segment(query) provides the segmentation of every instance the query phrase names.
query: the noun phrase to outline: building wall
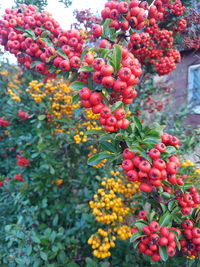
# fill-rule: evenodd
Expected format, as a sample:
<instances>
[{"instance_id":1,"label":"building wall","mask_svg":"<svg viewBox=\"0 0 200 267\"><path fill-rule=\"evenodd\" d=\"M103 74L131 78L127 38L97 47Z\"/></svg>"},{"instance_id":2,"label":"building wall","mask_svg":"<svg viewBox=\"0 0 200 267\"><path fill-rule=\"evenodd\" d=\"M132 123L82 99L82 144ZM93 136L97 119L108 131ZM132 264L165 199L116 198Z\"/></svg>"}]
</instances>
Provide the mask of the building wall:
<instances>
[{"instance_id":1,"label":"building wall","mask_svg":"<svg viewBox=\"0 0 200 267\"><path fill-rule=\"evenodd\" d=\"M192 65L200 64L200 51L185 51L181 53L182 55L182 59L181 63L177 64L176 70L172 72L169 76L170 81L174 82L173 83L174 88L176 89L173 94L175 94L173 96L175 100L175 105L179 106L184 103L187 103L188 95L188 68ZM200 114L196 114L192 113L187 117L187 123L194 125L200 124Z\"/></svg>"}]
</instances>

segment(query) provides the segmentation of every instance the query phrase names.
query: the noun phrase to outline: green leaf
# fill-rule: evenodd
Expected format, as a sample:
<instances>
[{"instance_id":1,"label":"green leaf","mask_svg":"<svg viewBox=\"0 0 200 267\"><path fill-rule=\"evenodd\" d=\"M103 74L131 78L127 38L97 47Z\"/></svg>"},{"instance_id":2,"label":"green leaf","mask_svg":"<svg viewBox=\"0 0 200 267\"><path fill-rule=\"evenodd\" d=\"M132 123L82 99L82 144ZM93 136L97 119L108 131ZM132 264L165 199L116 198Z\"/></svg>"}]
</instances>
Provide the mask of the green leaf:
<instances>
[{"instance_id":1,"label":"green leaf","mask_svg":"<svg viewBox=\"0 0 200 267\"><path fill-rule=\"evenodd\" d=\"M32 238L33 242L40 244L38 243L40 243L40 239L35 235L32 235Z\"/></svg>"},{"instance_id":2,"label":"green leaf","mask_svg":"<svg viewBox=\"0 0 200 267\"><path fill-rule=\"evenodd\" d=\"M165 261L168 259L168 255L167 250L165 246L159 246L159 250L160 254L162 260Z\"/></svg>"},{"instance_id":3,"label":"green leaf","mask_svg":"<svg viewBox=\"0 0 200 267\"><path fill-rule=\"evenodd\" d=\"M136 240L133 245L133 248L136 249L140 241L141 240Z\"/></svg>"},{"instance_id":4,"label":"green leaf","mask_svg":"<svg viewBox=\"0 0 200 267\"><path fill-rule=\"evenodd\" d=\"M143 153L145 149L139 146L140 145L135 145L130 147L129 146L129 150L135 152L135 153L139 153L139 154Z\"/></svg>"},{"instance_id":5,"label":"green leaf","mask_svg":"<svg viewBox=\"0 0 200 267\"><path fill-rule=\"evenodd\" d=\"M113 113L116 109L117 109L122 107L123 105L122 101L118 101L113 104L111 109Z\"/></svg>"},{"instance_id":6,"label":"green leaf","mask_svg":"<svg viewBox=\"0 0 200 267\"><path fill-rule=\"evenodd\" d=\"M169 211L172 211L173 207L175 203L175 200L173 200L168 203L168 207Z\"/></svg>"},{"instance_id":7,"label":"green leaf","mask_svg":"<svg viewBox=\"0 0 200 267\"><path fill-rule=\"evenodd\" d=\"M50 38L52 36L50 31L46 30L42 32L41 37L44 38L49 36Z\"/></svg>"},{"instance_id":8,"label":"green leaf","mask_svg":"<svg viewBox=\"0 0 200 267\"><path fill-rule=\"evenodd\" d=\"M46 115L39 115L38 117L38 121L39 119L40 121L45 119L46 117Z\"/></svg>"},{"instance_id":9,"label":"green leaf","mask_svg":"<svg viewBox=\"0 0 200 267\"><path fill-rule=\"evenodd\" d=\"M180 206L176 206L171 212L172 216L176 215L181 209L181 207Z\"/></svg>"},{"instance_id":10,"label":"green leaf","mask_svg":"<svg viewBox=\"0 0 200 267\"><path fill-rule=\"evenodd\" d=\"M80 73L81 72L94 72L94 68L89 66L84 66L80 68L79 68L78 72Z\"/></svg>"},{"instance_id":11,"label":"green leaf","mask_svg":"<svg viewBox=\"0 0 200 267\"><path fill-rule=\"evenodd\" d=\"M106 19L103 25L103 29L102 33L103 37L107 37L107 32L108 34L109 27L112 22L112 19Z\"/></svg>"},{"instance_id":12,"label":"green leaf","mask_svg":"<svg viewBox=\"0 0 200 267\"><path fill-rule=\"evenodd\" d=\"M170 199L171 197L171 195L169 193L165 192L163 192L162 195L165 199Z\"/></svg>"},{"instance_id":13,"label":"green leaf","mask_svg":"<svg viewBox=\"0 0 200 267\"><path fill-rule=\"evenodd\" d=\"M115 153L116 153L116 150L114 146L111 142L109 142L103 141L105 142L100 142L100 144L102 147L104 149L110 152Z\"/></svg>"},{"instance_id":14,"label":"green leaf","mask_svg":"<svg viewBox=\"0 0 200 267\"><path fill-rule=\"evenodd\" d=\"M35 34L32 30L28 29L25 29L24 32L27 33L34 41L36 39L36 35Z\"/></svg>"},{"instance_id":15,"label":"green leaf","mask_svg":"<svg viewBox=\"0 0 200 267\"><path fill-rule=\"evenodd\" d=\"M66 267L78 267L80 266L75 263L75 262L71 262L67 264Z\"/></svg>"},{"instance_id":16,"label":"green leaf","mask_svg":"<svg viewBox=\"0 0 200 267\"><path fill-rule=\"evenodd\" d=\"M147 224L139 222L134 224L136 225L135 226L137 227L140 232L142 232L142 228Z\"/></svg>"},{"instance_id":17,"label":"green leaf","mask_svg":"<svg viewBox=\"0 0 200 267\"><path fill-rule=\"evenodd\" d=\"M109 267L110 265L110 263L106 261L107 262L103 262L100 267Z\"/></svg>"},{"instance_id":18,"label":"green leaf","mask_svg":"<svg viewBox=\"0 0 200 267\"><path fill-rule=\"evenodd\" d=\"M60 49L57 51L57 54L66 60L70 61L69 60L69 59L67 55Z\"/></svg>"},{"instance_id":19,"label":"green leaf","mask_svg":"<svg viewBox=\"0 0 200 267\"><path fill-rule=\"evenodd\" d=\"M159 220L159 223L160 227L165 226L169 227L167 226L171 225L172 219L172 215L168 212L167 212L162 216L161 217Z\"/></svg>"},{"instance_id":20,"label":"green leaf","mask_svg":"<svg viewBox=\"0 0 200 267\"><path fill-rule=\"evenodd\" d=\"M136 116L132 117L134 118L134 120L136 127L137 128L139 132L141 132L143 127L142 126L142 125L138 117Z\"/></svg>"},{"instance_id":21,"label":"green leaf","mask_svg":"<svg viewBox=\"0 0 200 267\"><path fill-rule=\"evenodd\" d=\"M93 156L89 158L87 164L91 166L94 165L98 164L99 163L104 159L112 158L113 156L113 155L106 153L102 152L98 154L96 154Z\"/></svg>"},{"instance_id":22,"label":"green leaf","mask_svg":"<svg viewBox=\"0 0 200 267\"><path fill-rule=\"evenodd\" d=\"M86 267L95 267L96 265L96 264L91 258L87 257L86 260L86 265L87 263Z\"/></svg>"},{"instance_id":23,"label":"green leaf","mask_svg":"<svg viewBox=\"0 0 200 267\"><path fill-rule=\"evenodd\" d=\"M84 87L88 87L88 84L82 82L74 81L76 82L72 82L69 87L71 88L69 89L76 90L80 90Z\"/></svg>"},{"instance_id":24,"label":"green leaf","mask_svg":"<svg viewBox=\"0 0 200 267\"><path fill-rule=\"evenodd\" d=\"M114 71L117 72L119 70L122 56L122 52L120 46L118 45L114 45L113 55L112 56L111 61L111 65L114 67Z\"/></svg>"},{"instance_id":25,"label":"green leaf","mask_svg":"<svg viewBox=\"0 0 200 267\"><path fill-rule=\"evenodd\" d=\"M138 232L137 232L130 237L130 241L131 243L136 242L134 241L144 236L146 235L141 234Z\"/></svg>"},{"instance_id":26,"label":"green leaf","mask_svg":"<svg viewBox=\"0 0 200 267\"><path fill-rule=\"evenodd\" d=\"M103 130L89 130L84 133L87 135L91 135L96 134L94 135L98 134L103 134L106 132ZM102 137L104 135L100 136ZM107 139L107 138L106 137L106 139Z\"/></svg>"},{"instance_id":27,"label":"green leaf","mask_svg":"<svg viewBox=\"0 0 200 267\"><path fill-rule=\"evenodd\" d=\"M55 48L54 47L54 46L52 42L51 43L50 39L46 38L41 38L42 42L43 40L47 45L47 46Z\"/></svg>"},{"instance_id":28,"label":"green leaf","mask_svg":"<svg viewBox=\"0 0 200 267\"><path fill-rule=\"evenodd\" d=\"M45 261L47 261L48 257L47 258L47 254L42 251L40 253L40 257Z\"/></svg>"},{"instance_id":29,"label":"green leaf","mask_svg":"<svg viewBox=\"0 0 200 267\"><path fill-rule=\"evenodd\" d=\"M167 210L167 206L165 204L161 203L160 204L160 205L162 209L162 210L164 214Z\"/></svg>"},{"instance_id":30,"label":"green leaf","mask_svg":"<svg viewBox=\"0 0 200 267\"><path fill-rule=\"evenodd\" d=\"M77 94L73 96L72 99L72 104L76 104L80 99L80 98L79 94Z\"/></svg>"},{"instance_id":31,"label":"green leaf","mask_svg":"<svg viewBox=\"0 0 200 267\"><path fill-rule=\"evenodd\" d=\"M58 259L64 264L66 263L67 259L66 253L62 250L58 255Z\"/></svg>"},{"instance_id":32,"label":"green leaf","mask_svg":"<svg viewBox=\"0 0 200 267\"><path fill-rule=\"evenodd\" d=\"M59 218L57 213L54 218L52 224L53 222L53 226L57 226Z\"/></svg>"},{"instance_id":33,"label":"green leaf","mask_svg":"<svg viewBox=\"0 0 200 267\"><path fill-rule=\"evenodd\" d=\"M165 152L169 153L170 154L174 154L178 151L177 150L174 146L167 146Z\"/></svg>"},{"instance_id":34,"label":"green leaf","mask_svg":"<svg viewBox=\"0 0 200 267\"><path fill-rule=\"evenodd\" d=\"M32 251L32 245L29 245L26 250L26 253L29 257L31 255Z\"/></svg>"}]
</instances>

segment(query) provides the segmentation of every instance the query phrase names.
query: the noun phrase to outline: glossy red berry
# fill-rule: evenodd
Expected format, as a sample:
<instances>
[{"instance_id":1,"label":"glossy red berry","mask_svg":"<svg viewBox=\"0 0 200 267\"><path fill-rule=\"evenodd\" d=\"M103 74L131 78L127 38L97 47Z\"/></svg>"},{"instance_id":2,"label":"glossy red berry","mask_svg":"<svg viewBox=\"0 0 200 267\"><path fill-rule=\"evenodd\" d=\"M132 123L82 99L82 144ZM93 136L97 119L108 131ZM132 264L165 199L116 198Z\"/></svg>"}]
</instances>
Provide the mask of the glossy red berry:
<instances>
[{"instance_id":1,"label":"glossy red berry","mask_svg":"<svg viewBox=\"0 0 200 267\"><path fill-rule=\"evenodd\" d=\"M85 87L83 87L79 92L79 94L80 98L84 100L88 100L90 98L91 92L89 88Z\"/></svg>"}]
</instances>

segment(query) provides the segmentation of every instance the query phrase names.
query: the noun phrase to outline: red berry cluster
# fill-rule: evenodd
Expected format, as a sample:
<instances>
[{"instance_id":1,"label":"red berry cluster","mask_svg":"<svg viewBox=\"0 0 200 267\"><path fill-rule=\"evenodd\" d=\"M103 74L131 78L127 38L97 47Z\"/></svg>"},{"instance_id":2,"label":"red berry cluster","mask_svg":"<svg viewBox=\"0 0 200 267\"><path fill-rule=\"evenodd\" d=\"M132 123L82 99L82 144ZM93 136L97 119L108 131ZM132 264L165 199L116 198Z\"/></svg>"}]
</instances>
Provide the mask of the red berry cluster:
<instances>
[{"instance_id":1,"label":"red berry cluster","mask_svg":"<svg viewBox=\"0 0 200 267\"><path fill-rule=\"evenodd\" d=\"M78 68L81 62L79 57L82 51L82 46L83 40L79 31L73 30L65 31L61 29L59 24L48 11L36 12L37 7L31 5L27 6L22 4L20 8L12 9L6 9L6 13L3 17L4 19L0 21L0 44L4 46L9 52L15 54L19 62L23 64L28 68L31 68L31 63L35 61L40 61L42 62L35 65L35 70L39 73L48 75L53 62L54 67L68 72L72 68Z\"/></svg>"},{"instance_id":2,"label":"red berry cluster","mask_svg":"<svg viewBox=\"0 0 200 267\"><path fill-rule=\"evenodd\" d=\"M112 21L109 27L113 27L117 30L121 29L122 31L126 31L130 28L134 28L138 30L142 29L145 26L146 22L147 15L146 10L148 8L148 4L146 2L142 2L137 0L133 0L128 3L124 1L120 2L116 1L112 1L106 2L105 6L106 7L102 10L101 15L103 19L111 19Z\"/></svg>"},{"instance_id":3,"label":"red berry cluster","mask_svg":"<svg viewBox=\"0 0 200 267\"><path fill-rule=\"evenodd\" d=\"M99 57L94 57L91 53L87 53L84 57L83 67L84 65L90 67L95 71L91 72L86 72L82 71L78 80L88 84L88 79L92 78L94 90L100 91L104 88L106 88L109 95L109 104L112 105L117 101L121 101L125 104L130 104L137 94L136 90L132 87L138 83L138 79L142 72L139 61L130 53L123 47L121 47L122 56L119 70L115 71L109 60L109 57L105 58ZM109 132L113 132L119 129L125 129L129 126L129 121L125 118L126 112L122 109L117 109L113 115L111 109L103 104L103 99L101 94L97 92L91 92L89 88L83 87L79 94L82 100L82 106L86 108L92 108L93 113L97 114L100 113L101 115L99 119L100 124L103 125L105 130Z\"/></svg>"},{"instance_id":4,"label":"red berry cluster","mask_svg":"<svg viewBox=\"0 0 200 267\"><path fill-rule=\"evenodd\" d=\"M96 92L91 92L89 88L85 87L83 87L79 92L80 97L82 100L81 102L83 107L88 108L92 108L92 110L94 114L99 114L100 112L99 123L104 126L104 130L108 132L114 132L120 129L126 129L129 125L129 121L125 118L126 114L125 110L121 108L116 109L113 115L112 112L110 108L105 106L102 102L102 97L100 93Z\"/></svg>"},{"instance_id":5,"label":"red berry cluster","mask_svg":"<svg viewBox=\"0 0 200 267\"><path fill-rule=\"evenodd\" d=\"M185 10L185 8L182 4L180 0L171 1L169 0L157 0L150 6L148 16L149 19L153 18L157 21L163 21L165 18L165 20L172 14L176 15L177 16L182 16Z\"/></svg>"},{"instance_id":6,"label":"red berry cluster","mask_svg":"<svg viewBox=\"0 0 200 267\"><path fill-rule=\"evenodd\" d=\"M182 4L180 0L175 0L175 1L171 3L171 2L167 5L167 9L169 9L168 13L166 10L166 15L169 15L174 14L176 16L182 16L185 10L185 8Z\"/></svg>"},{"instance_id":7,"label":"red berry cluster","mask_svg":"<svg viewBox=\"0 0 200 267\"><path fill-rule=\"evenodd\" d=\"M147 160L143 157L138 155L131 151L127 148L123 151L123 155L124 159L122 162L122 167L130 181L137 181L141 182L140 186L140 190L144 192L150 192L153 190L153 186L158 187L163 185L161 180L166 180L172 184L172 185L177 184L183 184L182 178L177 178L176 175L180 164L177 156L175 155L170 156L167 161L162 159L162 154L166 149L166 145L170 145L175 146L179 144L179 140L175 137L169 135L165 133L162 137L162 143L157 143L156 146L149 151L148 154L151 160ZM166 137L167 135L170 139L166 141Z\"/></svg>"},{"instance_id":8,"label":"red berry cluster","mask_svg":"<svg viewBox=\"0 0 200 267\"><path fill-rule=\"evenodd\" d=\"M0 126L4 127L8 127L10 124L10 122L2 118L0 118Z\"/></svg>"},{"instance_id":9,"label":"red berry cluster","mask_svg":"<svg viewBox=\"0 0 200 267\"><path fill-rule=\"evenodd\" d=\"M145 28L146 33L135 33L131 35L128 45L129 50L139 59L139 61L146 65L153 64L157 73L160 75L164 75L169 73L176 68L176 62L180 62L180 54L178 50L172 49L173 42L174 40L172 36L173 32L166 30L160 30L157 24Z\"/></svg>"},{"instance_id":10,"label":"red berry cluster","mask_svg":"<svg viewBox=\"0 0 200 267\"><path fill-rule=\"evenodd\" d=\"M180 20L177 25L174 25L173 30L174 32L178 31L176 32L180 31L178 32L183 31L186 29L187 25L187 23L185 19L180 19Z\"/></svg>"},{"instance_id":11,"label":"red berry cluster","mask_svg":"<svg viewBox=\"0 0 200 267\"><path fill-rule=\"evenodd\" d=\"M29 165L29 159L27 159L20 155L17 155L17 162L18 166L23 167L28 167Z\"/></svg>"},{"instance_id":12,"label":"red berry cluster","mask_svg":"<svg viewBox=\"0 0 200 267\"><path fill-rule=\"evenodd\" d=\"M197 187L192 187L188 190L190 191L186 193L176 197L177 200L178 198L178 203L182 208L181 210L182 214L187 215L191 213L194 207L195 209L200 203L200 196L197 191L196 188Z\"/></svg>"},{"instance_id":13,"label":"red berry cluster","mask_svg":"<svg viewBox=\"0 0 200 267\"><path fill-rule=\"evenodd\" d=\"M193 256L198 257L198 253L200 252L200 228L194 226L193 222L190 220L185 220L182 222L183 234L186 240L180 240L181 250L182 248L182 253L187 256Z\"/></svg>"},{"instance_id":14,"label":"red berry cluster","mask_svg":"<svg viewBox=\"0 0 200 267\"><path fill-rule=\"evenodd\" d=\"M10 180L10 177L5 177L4 179L0 181L0 187L4 186L6 180Z\"/></svg>"},{"instance_id":15,"label":"red berry cluster","mask_svg":"<svg viewBox=\"0 0 200 267\"><path fill-rule=\"evenodd\" d=\"M5 185L6 181L11 181L11 182L15 180L19 181L24 182L24 178L23 178L21 173L15 175L13 180L12 181L10 177L8 177L2 178L4 179L0 181L0 187L3 187Z\"/></svg>"},{"instance_id":16,"label":"red berry cluster","mask_svg":"<svg viewBox=\"0 0 200 267\"><path fill-rule=\"evenodd\" d=\"M84 27L86 30L87 31L91 29L94 23L95 24L100 24L101 22L101 18L98 17L93 15L90 9L81 10L81 11L76 9L76 10L73 11L73 14L77 22L72 24L72 27L78 30L81 30ZM88 38L91 36L87 36ZM82 26L83 24L83 27Z\"/></svg>"},{"instance_id":17,"label":"red berry cluster","mask_svg":"<svg viewBox=\"0 0 200 267\"><path fill-rule=\"evenodd\" d=\"M175 255L176 251L176 245L177 247L175 240L176 236L174 232L173 232L169 230L177 231L178 235L182 233L177 229L173 227L169 228L164 226L160 227L159 223L156 221L152 221L147 225L143 226L142 230L142 234L144 234L145 235L140 238L140 242L138 244L138 248L140 252L146 255L151 256L152 261L158 261L161 259L159 249L159 247L166 246L167 252L169 257L173 257Z\"/></svg>"},{"instance_id":18,"label":"red berry cluster","mask_svg":"<svg viewBox=\"0 0 200 267\"><path fill-rule=\"evenodd\" d=\"M151 97L148 97L146 101L145 100L143 109L146 110L150 113L152 113L156 111L162 111L164 107L164 102L163 102L160 100L156 100Z\"/></svg>"},{"instance_id":19,"label":"red berry cluster","mask_svg":"<svg viewBox=\"0 0 200 267\"><path fill-rule=\"evenodd\" d=\"M18 110L18 117L23 120L26 120L30 118L30 115L25 112L21 110Z\"/></svg>"}]
</instances>

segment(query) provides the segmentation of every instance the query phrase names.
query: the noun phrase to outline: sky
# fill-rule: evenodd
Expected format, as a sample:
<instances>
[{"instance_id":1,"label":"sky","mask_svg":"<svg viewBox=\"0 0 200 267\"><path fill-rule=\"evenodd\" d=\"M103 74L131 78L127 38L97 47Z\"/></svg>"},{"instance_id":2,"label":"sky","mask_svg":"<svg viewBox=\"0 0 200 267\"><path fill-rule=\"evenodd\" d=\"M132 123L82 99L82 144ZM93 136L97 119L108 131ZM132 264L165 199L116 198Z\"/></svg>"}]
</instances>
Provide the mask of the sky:
<instances>
[{"instance_id":1,"label":"sky","mask_svg":"<svg viewBox=\"0 0 200 267\"><path fill-rule=\"evenodd\" d=\"M100 12L104 7L106 0L72 0L72 5L68 8L64 8L64 4L59 2L58 0L48 0L48 5L46 9L48 11L52 13L54 18L58 21L63 29L70 29L70 25L75 21L73 15L73 10L77 9L79 10L83 9L90 8L93 13L96 13L98 10L100 14ZM5 8L11 8L15 1L11 0L0 0L0 18L4 12ZM9 59L9 61L14 62L15 60L14 56L10 54Z\"/></svg>"}]
</instances>

